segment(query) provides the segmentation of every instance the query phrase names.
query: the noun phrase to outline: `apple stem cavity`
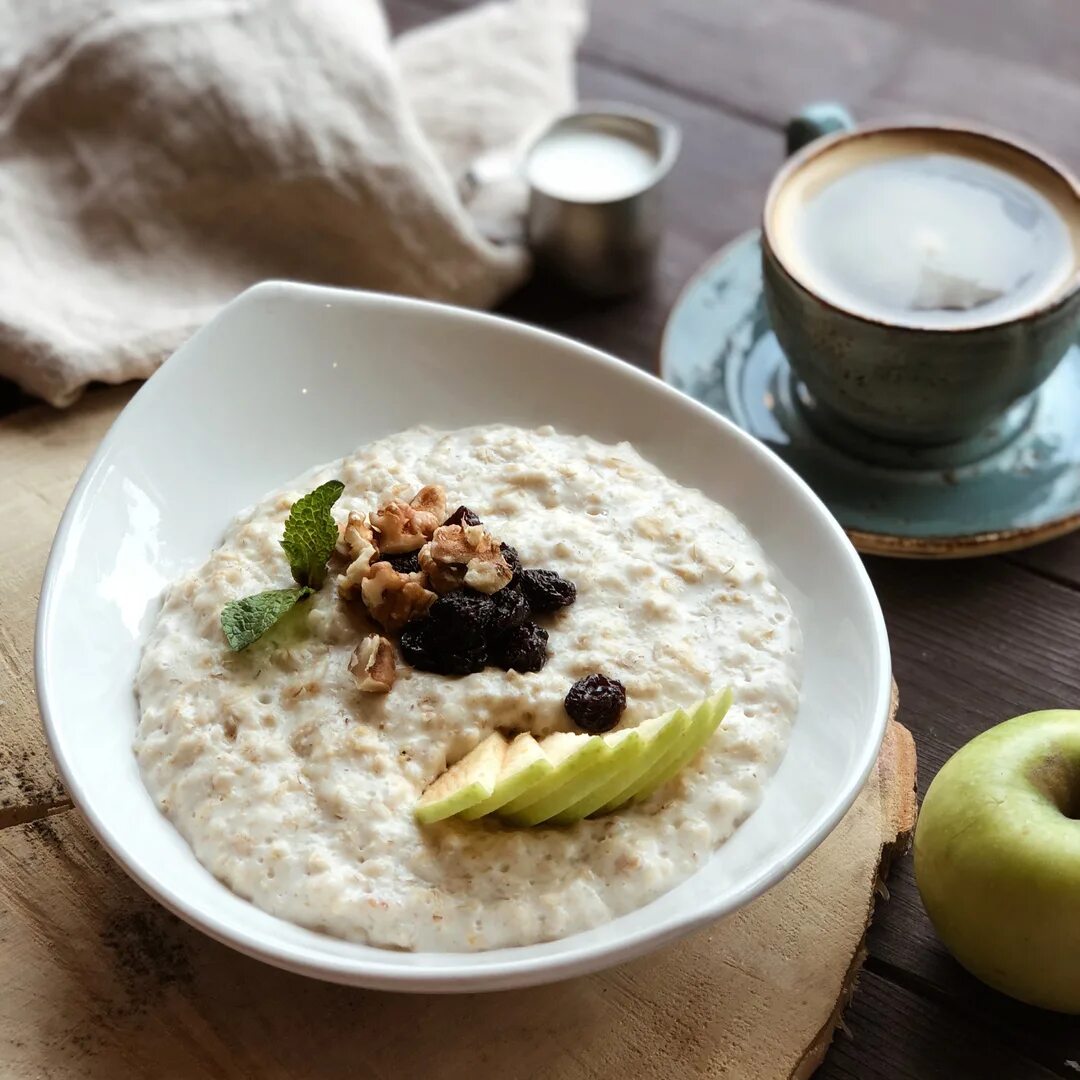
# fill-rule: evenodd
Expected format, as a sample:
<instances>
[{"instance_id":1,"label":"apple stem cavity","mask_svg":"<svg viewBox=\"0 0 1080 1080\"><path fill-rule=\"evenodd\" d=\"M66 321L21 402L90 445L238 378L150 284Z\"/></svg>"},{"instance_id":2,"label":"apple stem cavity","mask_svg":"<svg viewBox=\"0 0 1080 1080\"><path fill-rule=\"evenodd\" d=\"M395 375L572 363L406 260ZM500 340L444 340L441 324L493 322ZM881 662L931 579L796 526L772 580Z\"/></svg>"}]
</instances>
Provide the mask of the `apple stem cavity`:
<instances>
[{"instance_id":1,"label":"apple stem cavity","mask_svg":"<svg viewBox=\"0 0 1080 1080\"><path fill-rule=\"evenodd\" d=\"M1036 763L1029 775L1030 782L1067 818L1073 820L1080 820L1080 760L1074 761L1058 752Z\"/></svg>"}]
</instances>

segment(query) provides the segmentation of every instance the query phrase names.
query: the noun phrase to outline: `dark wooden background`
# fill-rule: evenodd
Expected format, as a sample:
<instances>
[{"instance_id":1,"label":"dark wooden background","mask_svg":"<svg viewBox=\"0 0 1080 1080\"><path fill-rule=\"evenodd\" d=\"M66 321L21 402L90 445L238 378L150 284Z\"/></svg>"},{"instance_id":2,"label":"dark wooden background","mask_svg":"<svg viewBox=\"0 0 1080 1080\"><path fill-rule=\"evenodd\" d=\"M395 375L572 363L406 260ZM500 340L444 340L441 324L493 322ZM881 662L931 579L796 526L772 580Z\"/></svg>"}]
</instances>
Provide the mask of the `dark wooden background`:
<instances>
[{"instance_id":1,"label":"dark wooden background","mask_svg":"<svg viewBox=\"0 0 1080 1080\"><path fill-rule=\"evenodd\" d=\"M604 306L533 285L508 301L504 311L594 344L653 371L660 332L677 292L699 264L725 242L755 224L770 176L782 160L782 128L788 116L810 100L840 99L863 119L917 113L949 114L996 124L1045 147L1080 169L1080 0L594 0L591 27L580 56L581 95L640 103L672 117L684 128L683 154L670 180L669 226L662 262L651 292ZM901 718L917 737L922 790L954 749L994 722L1035 708L1080 705L1080 535L1021 554L962 563L909 563L867 560L886 613L901 696ZM841 1032L818 1076L926 1080L939 1078L1080 1079L1080 1021L1018 1005L980 985L957 966L939 944L920 906L908 857L896 866L872 930L868 962ZM464 0L386 0L392 22L399 31L464 5ZM0 414L28 404L13 388L0 386Z\"/></svg>"}]
</instances>

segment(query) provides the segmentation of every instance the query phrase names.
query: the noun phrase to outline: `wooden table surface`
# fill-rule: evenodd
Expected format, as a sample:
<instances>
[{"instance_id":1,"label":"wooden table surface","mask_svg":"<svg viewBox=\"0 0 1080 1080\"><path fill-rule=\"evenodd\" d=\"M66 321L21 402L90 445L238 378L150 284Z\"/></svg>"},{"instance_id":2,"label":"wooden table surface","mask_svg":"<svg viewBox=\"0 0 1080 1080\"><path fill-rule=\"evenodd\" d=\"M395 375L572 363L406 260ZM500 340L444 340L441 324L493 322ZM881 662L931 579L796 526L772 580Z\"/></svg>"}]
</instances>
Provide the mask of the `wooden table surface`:
<instances>
[{"instance_id":1,"label":"wooden table surface","mask_svg":"<svg viewBox=\"0 0 1080 1080\"><path fill-rule=\"evenodd\" d=\"M682 156L671 178L667 239L657 279L648 294L606 305L582 301L534 284L506 303L504 311L596 345L653 371L660 330L680 287L713 251L756 222L769 178L781 161L782 128L788 116L809 100L841 99L863 118L934 112L997 124L1047 148L1075 168L1080 168L1080 6L1069 0L594 0L591 28L579 58L581 95L640 103L676 119L685 132ZM1080 534L1021 554L960 563L867 562L884 607L902 699L901 718L917 737L922 790L951 752L981 730L1020 711L1080 705ZM947 956L922 912L908 857L896 865L870 937L870 955L841 1032L817 1076L932 1080L939 1077L1080 1078L1080 1021L1021 1006L979 985ZM396 30L417 25L463 4L451 0L386 0ZM2 387L0 411L9 413L29 403L10 387Z\"/></svg>"}]
</instances>

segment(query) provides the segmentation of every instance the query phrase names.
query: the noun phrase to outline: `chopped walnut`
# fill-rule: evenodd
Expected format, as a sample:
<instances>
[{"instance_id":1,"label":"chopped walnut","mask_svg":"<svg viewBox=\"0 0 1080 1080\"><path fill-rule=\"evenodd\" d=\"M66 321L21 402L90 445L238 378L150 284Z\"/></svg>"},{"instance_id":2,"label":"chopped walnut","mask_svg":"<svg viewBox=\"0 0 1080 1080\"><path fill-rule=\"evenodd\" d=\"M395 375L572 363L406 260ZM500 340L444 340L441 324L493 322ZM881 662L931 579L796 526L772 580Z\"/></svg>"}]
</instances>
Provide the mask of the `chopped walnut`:
<instances>
[{"instance_id":1,"label":"chopped walnut","mask_svg":"<svg viewBox=\"0 0 1080 1080\"><path fill-rule=\"evenodd\" d=\"M345 600L357 597L362 582L371 572L372 561L378 553L373 543L373 537L366 518L351 512L349 518L342 528L338 543L337 549L351 559L344 573L338 580L339 593Z\"/></svg>"},{"instance_id":2,"label":"chopped walnut","mask_svg":"<svg viewBox=\"0 0 1080 1080\"><path fill-rule=\"evenodd\" d=\"M338 591L340 596L347 600L355 599L360 593L363 582L373 573L373 565L371 561L376 555L375 549L369 546L362 554L352 561L338 580Z\"/></svg>"},{"instance_id":3,"label":"chopped walnut","mask_svg":"<svg viewBox=\"0 0 1080 1080\"><path fill-rule=\"evenodd\" d=\"M435 594L424 587L422 574L401 574L388 563L380 561L374 564L360 584L361 597L372 618L390 633L397 633L410 621L424 614L437 598Z\"/></svg>"},{"instance_id":4,"label":"chopped walnut","mask_svg":"<svg viewBox=\"0 0 1080 1080\"><path fill-rule=\"evenodd\" d=\"M419 552L419 563L432 588L441 595L466 585L486 594L494 593L509 583L513 575L513 571L503 556L498 542L480 525L453 525L436 528L431 540Z\"/></svg>"},{"instance_id":5,"label":"chopped walnut","mask_svg":"<svg viewBox=\"0 0 1080 1080\"><path fill-rule=\"evenodd\" d=\"M349 564L345 571L338 579L338 592L343 599L352 600L359 597L362 583L372 572L372 565L369 558L360 558Z\"/></svg>"},{"instance_id":6,"label":"chopped walnut","mask_svg":"<svg viewBox=\"0 0 1080 1080\"><path fill-rule=\"evenodd\" d=\"M442 523L447 518L447 507L445 490L440 485L426 485L420 489L409 505L415 510L429 514L436 519L436 527Z\"/></svg>"},{"instance_id":7,"label":"chopped walnut","mask_svg":"<svg viewBox=\"0 0 1080 1080\"><path fill-rule=\"evenodd\" d=\"M389 640L377 634L372 634L365 638L355 649L348 666L348 670L353 676L360 690L373 693L387 693L393 685L396 674L396 664L394 648Z\"/></svg>"},{"instance_id":8,"label":"chopped walnut","mask_svg":"<svg viewBox=\"0 0 1080 1080\"><path fill-rule=\"evenodd\" d=\"M375 543L382 554L400 554L418 550L446 517L445 493L440 486L430 485L421 489L410 503L397 499L392 500L370 516L370 521L375 533Z\"/></svg>"},{"instance_id":9,"label":"chopped walnut","mask_svg":"<svg viewBox=\"0 0 1080 1080\"><path fill-rule=\"evenodd\" d=\"M346 521L339 526L339 538L337 544L337 551L351 561L355 561L370 547L373 554L375 550L374 535L366 515L350 512Z\"/></svg>"}]
</instances>

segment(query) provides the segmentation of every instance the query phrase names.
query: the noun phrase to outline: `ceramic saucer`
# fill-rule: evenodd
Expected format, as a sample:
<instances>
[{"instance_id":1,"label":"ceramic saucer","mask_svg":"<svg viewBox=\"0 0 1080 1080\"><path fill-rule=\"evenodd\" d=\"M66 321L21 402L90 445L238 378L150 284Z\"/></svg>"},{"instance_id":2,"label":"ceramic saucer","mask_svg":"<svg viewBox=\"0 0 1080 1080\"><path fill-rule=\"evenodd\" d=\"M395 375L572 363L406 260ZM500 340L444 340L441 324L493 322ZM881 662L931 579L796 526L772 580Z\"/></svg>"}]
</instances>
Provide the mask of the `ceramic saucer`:
<instances>
[{"instance_id":1,"label":"ceramic saucer","mask_svg":"<svg viewBox=\"0 0 1080 1080\"><path fill-rule=\"evenodd\" d=\"M772 332L762 296L759 235L755 230L730 244L705 265L682 291L667 322L661 346L661 373L665 381L721 413L770 447L808 482L848 532L857 549L866 553L917 558L945 558L981 555L1021 549L1080 528L1080 350L1076 344L1038 392L1015 406L989 431L964 446L932 451L894 448L888 462L863 460L857 439L846 440L842 448L819 433L812 400L794 376Z\"/></svg>"}]
</instances>

